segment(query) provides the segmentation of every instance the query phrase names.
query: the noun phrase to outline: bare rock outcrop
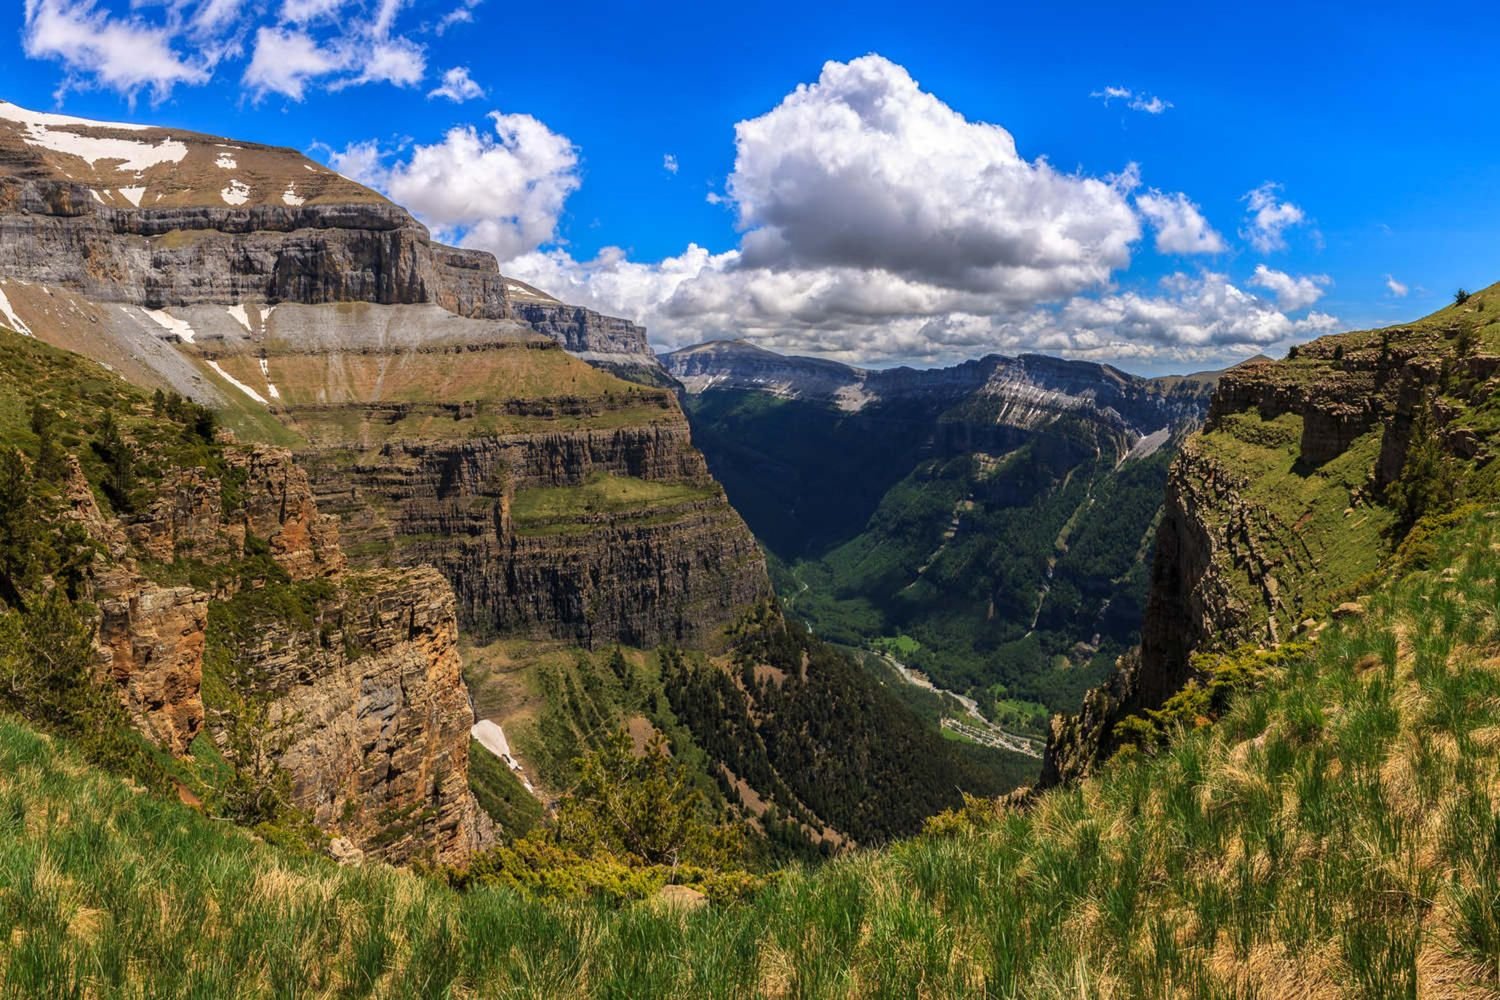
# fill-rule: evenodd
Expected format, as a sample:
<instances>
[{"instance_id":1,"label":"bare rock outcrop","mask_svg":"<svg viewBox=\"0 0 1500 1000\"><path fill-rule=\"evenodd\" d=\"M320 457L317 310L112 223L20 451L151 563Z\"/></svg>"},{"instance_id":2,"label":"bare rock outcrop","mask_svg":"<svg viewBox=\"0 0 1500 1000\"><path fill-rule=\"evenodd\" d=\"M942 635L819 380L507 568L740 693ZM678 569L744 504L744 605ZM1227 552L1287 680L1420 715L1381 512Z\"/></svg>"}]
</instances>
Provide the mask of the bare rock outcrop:
<instances>
[{"instance_id":1,"label":"bare rock outcrop","mask_svg":"<svg viewBox=\"0 0 1500 1000\"><path fill-rule=\"evenodd\" d=\"M168 479L155 501L125 521L102 513L76 461L64 486L65 516L97 543L99 553L88 573L89 596L99 609L97 640L101 677L111 684L141 731L173 754L185 754L195 737L215 724L203 701L204 659L215 601L233 601L238 578L228 573L214 592L153 581L149 573L180 558L231 568L259 543L290 581L324 581L312 628L275 616L254 622L254 644L237 649L236 672L251 685L242 695L269 705L267 744L290 779L294 801L325 829L342 835L370 856L401 863L419 857L455 863L486 842L490 832L467 786L469 730L474 720L461 673L454 592L431 568L348 574L335 520L319 511L306 475L283 448L229 448L224 450L224 481L213 480L203 469L187 469Z\"/></svg>"},{"instance_id":2,"label":"bare rock outcrop","mask_svg":"<svg viewBox=\"0 0 1500 1000\"><path fill-rule=\"evenodd\" d=\"M371 856L398 863L420 858L457 863L484 843L489 834L467 786L468 735L474 720L461 674L454 597L440 574L425 568L349 575L316 632L300 632L283 622L266 622L256 669L259 690L272 697L269 721L280 730L280 765L291 775L293 802L310 812L321 827L346 837Z\"/></svg>"}]
</instances>

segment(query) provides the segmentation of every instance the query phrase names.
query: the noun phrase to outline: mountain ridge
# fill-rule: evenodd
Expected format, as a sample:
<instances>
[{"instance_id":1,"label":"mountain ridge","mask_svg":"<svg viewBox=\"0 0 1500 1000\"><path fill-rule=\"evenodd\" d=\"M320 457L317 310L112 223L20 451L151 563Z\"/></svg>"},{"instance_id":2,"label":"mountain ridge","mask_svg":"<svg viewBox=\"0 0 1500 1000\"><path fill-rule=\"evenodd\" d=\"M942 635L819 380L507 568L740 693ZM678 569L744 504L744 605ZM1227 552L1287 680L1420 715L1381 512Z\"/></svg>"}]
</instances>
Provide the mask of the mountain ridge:
<instances>
[{"instance_id":1,"label":"mountain ridge","mask_svg":"<svg viewBox=\"0 0 1500 1000\"><path fill-rule=\"evenodd\" d=\"M157 311L189 306L362 301L386 305L434 304L457 316L539 330L567 349L652 380L658 366L639 325L560 302L534 287L502 275L492 254L441 244L401 206L290 149L240 142L183 130L90 120L33 112L0 100L0 271L9 282L29 282L77 292L101 306L116 303ZM11 294L6 313L18 329L27 330L28 296L7 283L0 295ZM114 314L109 325L141 325L139 316ZM156 332L148 321L135 340Z\"/></svg>"}]
</instances>

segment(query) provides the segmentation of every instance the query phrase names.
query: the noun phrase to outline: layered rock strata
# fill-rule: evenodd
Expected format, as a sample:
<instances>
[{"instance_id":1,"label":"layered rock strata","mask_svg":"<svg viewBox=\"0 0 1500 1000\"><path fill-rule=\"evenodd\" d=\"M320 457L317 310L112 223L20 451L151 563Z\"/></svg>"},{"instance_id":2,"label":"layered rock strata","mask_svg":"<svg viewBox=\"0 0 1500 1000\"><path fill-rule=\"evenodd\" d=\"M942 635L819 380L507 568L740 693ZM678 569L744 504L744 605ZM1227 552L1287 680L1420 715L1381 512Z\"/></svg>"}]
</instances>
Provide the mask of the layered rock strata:
<instances>
[{"instance_id":1,"label":"layered rock strata","mask_svg":"<svg viewBox=\"0 0 1500 1000\"><path fill-rule=\"evenodd\" d=\"M703 642L769 591L763 556L691 444L685 420L675 410L664 421L644 426L391 443L377 450L328 449L301 454L318 492L320 507L341 515L349 550L362 564L430 564L442 571L457 592L462 620L479 635L516 634L567 639L592 646L616 641L639 646ZM607 510L570 509L547 521L530 524L511 517L517 496L536 490L580 489L599 476L664 485L662 496Z\"/></svg>"},{"instance_id":2,"label":"layered rock strata","mask_svg":"<svg viewBox=\"0 0 1500 1000\"><path fill-rule=\"evenodd\" d=\"M169 479L153 504L125 520L103 515L76 463L65 487L68 517L97 544L99 552L88 575L89 596L99 609L98 644L101 675L113 685L140 730L174 754L184 754L198 734L216 729L203 698L204 658L214 601L232 600L243 581L229 572L211 592L153 581L160 567L186 559L200 565L230 567L261 547L290 581L325 581L329 588L317 611L320 626L309 631L275 618L257 622L257 645L237 651L235 670L255 681L242 695L268 707L267 743L290 779L294 804L375 857L400 862L419 856L457 862L484 843L488 830L467 787L468 731L473 722L457 650L457 615L452 591L433 569L347 574L336 522L317 508L307 478L284 449L225 449L226 480L234 485L233 499L226 503L224 485L194 468Z\"/></svg>"},{"instance_id":3,"label":"layered rock strata","mask_svg":"<svg viewBox=\"0 0 1500 1000\"><path fill-rule=\"evenodd\" d=\"M343 303L434 304L463 317L534 324L570 350L633 366L660 369L640 326L563 304L536 289L502 275L492 254L438 245L408 211L292 150L240 142L175 129L92 121L34 112L0 101L0 278L37 283L77 292L96 302L126 303L152 309L209 304Z\"/></svg>"}]
</instances>

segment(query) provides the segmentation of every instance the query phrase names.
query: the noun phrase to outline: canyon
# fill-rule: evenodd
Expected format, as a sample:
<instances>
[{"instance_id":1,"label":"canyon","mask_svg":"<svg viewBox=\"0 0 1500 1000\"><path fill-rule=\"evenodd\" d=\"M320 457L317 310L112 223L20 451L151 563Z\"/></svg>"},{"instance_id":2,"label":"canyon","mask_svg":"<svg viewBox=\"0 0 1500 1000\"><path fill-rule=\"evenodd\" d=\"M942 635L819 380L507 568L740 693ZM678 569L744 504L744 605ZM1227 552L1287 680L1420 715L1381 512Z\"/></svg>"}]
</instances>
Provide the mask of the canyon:
<instances>
[{"instance_id":1,"label":"canyon","mask_svg":"<svg viewBox=\"0 0 1500 1000\"><path fill-rule=\"evenodd\" d=\"M865 662L882 675L895 655L1027 739L1043 739L1049 714L1074 711L1087 687L1103 679L1115 659L1136 643L1148 588L1144 569L1171 460L1205 416L1219 373L1160 379L1143 379L1103 365L1033 355L985 357L945 368L865 370L822 359L782 356L742 341L715 341L665 354L663 365L684 386L684 402L699 448L770 555L775 579L791 608L822 636L869 653ZM964 722L962 703L938 700L943 718Z\"/></svg>"}]
</instances>

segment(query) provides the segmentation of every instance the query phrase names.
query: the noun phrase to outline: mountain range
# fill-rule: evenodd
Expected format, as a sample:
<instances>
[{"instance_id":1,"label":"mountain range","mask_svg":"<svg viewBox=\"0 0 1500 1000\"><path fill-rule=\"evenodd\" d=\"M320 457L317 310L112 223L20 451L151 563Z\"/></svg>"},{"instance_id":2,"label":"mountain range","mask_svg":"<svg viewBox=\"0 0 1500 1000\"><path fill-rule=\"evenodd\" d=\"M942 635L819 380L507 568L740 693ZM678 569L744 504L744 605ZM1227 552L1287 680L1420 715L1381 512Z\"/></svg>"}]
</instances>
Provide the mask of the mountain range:
<instances>
[{"instance_id":1,"label":"mountain range","mask_svg":"<svg viewBox=\"0 0 1500 1000\"><path fill-rule=\"evenodd\" d=\"M681 385L696 444L769 555L779 593L821 635L850 647L877 651L920 670L940 686L978 701L987 716L1025 735L1041 737L1051 713L1070 711L1124 651L1136 643L1146 596L1145 560L1160 512L1166 473L1182 439L1201 423L1219 373L1146 380L1103 365L1031 355L1009 358L993 355L946 369L868 371L818 359L784 357L743 342L713 342L667 354L662 364Z\"/></svg>"},{"instance_id":2,"label":"mountain range","mask_svg":"<svg viewBox=\"0 0 1500 1000\"><path fill-rule=\"evenodd\" d=\"M673 702L687 685L663 688L662 649L692 651L685 669L727 670L737 628L772 599L762 553L693 445L686 420L639 326L565 305L501 274L489 255L440 245L403 209L292 151L173 130L83 121L0 104L0 324L103 365L147 394L125 407L148 421L206 407L233 438L207 440L185 463L132 474L133 490L97 493L99 533L124 539L80 587L89 602L124 601L118 621L105 615L95 638L128 711L145 733L182 759L231 754L228 702L243 698L272 717L296 718L267 753L292 785L287 801L331 835L399 861L418 848L443 861L525 832L504 825L572 784L576 758L619 726L668 736L719 810L760 823L768 808L787 818L798 851L909 831L965 788L997 791L1023 777L980 749L951 746L870 678L837 662L786 682L810 693L744 691L736 715L699 717ZM331 658L325 629L370 590L429 609L431 639L367 638ZM777 700L790 721L835 678L864 699L805 747L778 742ZM467 788L470 725L497 725L509 742L503 769L483 768L502 787L479 790L500 818L498 834ZM859 754L836 803L812 781L823 758ZM100 410L59 399L72 441L99 434ZM365 651L394 644L409 675L383 679ZM145 462L138 424L119 416L121 461ZM605 659L621 648L641 682L606 677ZM213 477L223 465L237 469L233 495L213 496ZM408 815L444 832L394 836ZM911 760L936 769L914 797ZM13 407L40 406L16 383ZM259 508L278 512L273 524L246 515Z\"/></svg>"}]
</instances>

